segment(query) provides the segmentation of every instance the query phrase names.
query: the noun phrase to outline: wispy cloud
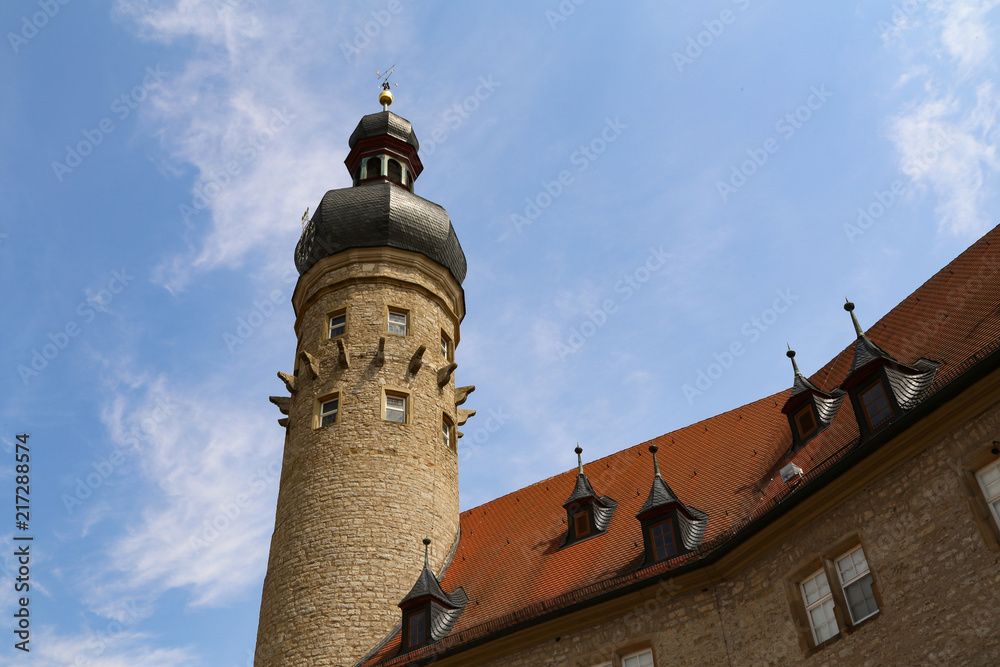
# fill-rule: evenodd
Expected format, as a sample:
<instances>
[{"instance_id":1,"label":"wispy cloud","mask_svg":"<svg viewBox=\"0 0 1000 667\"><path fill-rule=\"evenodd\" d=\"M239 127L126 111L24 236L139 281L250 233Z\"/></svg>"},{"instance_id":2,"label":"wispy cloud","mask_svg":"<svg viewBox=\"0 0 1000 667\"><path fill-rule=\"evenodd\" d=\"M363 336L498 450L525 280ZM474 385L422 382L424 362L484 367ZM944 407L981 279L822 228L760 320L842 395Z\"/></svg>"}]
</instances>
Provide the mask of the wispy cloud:
<instances>
[{"instance_id":1,"label":"wispy cloud","mask_svg":"<svg viewBox=\"0 0 1000 667\"><path fill-rule=\"evenodd\" d=\"M896 146L901 169L915 185L929 187L937 197L936 212L940 229L946 233L967 236L980 234L991 224L983 208L992 191L985 172L997 166L997 115L1000 110L1000 99L990 79L995 73L989 14L1000 2L993 0L963 0L955 2L932 2L927 5L928 21L906 21L894 29L894 36L906 41L905 29L911 28L913 40L930 41L931 49L905 51L904 45L888 39L887 46L899 49L906 60L920 58L931 62L907 63L906 72L897 84L899 89L911 81L922 82L921 97L910 101L901 113L889 120L889 137Z\"/></svg>"},{"instance_id":2,"label":"wispy cloud","mask_svg":"<svg viewBox=\"0 0 1000 667\"><path fill-rule=\"evenodd\" d=\"M192 651L186 648L154 648L149 645L153 638L147 634L121 629L121 625L113 625L110 630L96 630L67 636L57 634L50 628L44 629L33 642L31 653L33 667L64 667L68 665L99 665L103 667L134 667L138 665L145 667L190 667L203 664Z\"/></svg>"},{"instance_id":3,"label":"wispy cloud","mask_svg":"<svg viewBox=\"0 0 1000 667\"><path fill-rule=\"evenodd\" d=\"M191 605L204 606L222 605L259 582L265 569L277 487L282 437L271 413L219 397L210 384L186 389L169 387L161 378L149 383L139 401L116 396L103 417L118 446L131 448L138 461L137 470L146 482L140 505L124 533L111 540L107 570L96 574L88 586L96 590L91 607L96 609L102 600L115 599L127 593L159 594L169 589L191 587ZM128 441L129 424L147 422L164 402L179 414L136 443Z\"/></svg>"},{"instance_id":4,"label":"wispy cloud","mask_svg":"<svg viewBox=\"0 0 1000 667\"><path fill-rule=\"evenodd\" d=\"M190 197L177 203L177 230L188 228L189 252L165 258L154 272L154 279L172 291L184 289L195 273L223 266L236 267L253 250L281 248L284 262L299 230L299 216L324 188L333 186L337 177L347 180L337 169L343 157L342 139L351 129L337 126L339 105L321 83L336 77L311 78L323 49L311 48L309 41L318 37L301 30L301 13L324 14L334 10L319 3L290 15L285 8L240 0L182 0L164 5L142 0L120 0L116 11L146 39L167 42L190 37L197 46L181 72L169 72L161 94L155 99L151 115L166 150L176 163L192 165L197 173Z\"/></svg>"}]
</instances>

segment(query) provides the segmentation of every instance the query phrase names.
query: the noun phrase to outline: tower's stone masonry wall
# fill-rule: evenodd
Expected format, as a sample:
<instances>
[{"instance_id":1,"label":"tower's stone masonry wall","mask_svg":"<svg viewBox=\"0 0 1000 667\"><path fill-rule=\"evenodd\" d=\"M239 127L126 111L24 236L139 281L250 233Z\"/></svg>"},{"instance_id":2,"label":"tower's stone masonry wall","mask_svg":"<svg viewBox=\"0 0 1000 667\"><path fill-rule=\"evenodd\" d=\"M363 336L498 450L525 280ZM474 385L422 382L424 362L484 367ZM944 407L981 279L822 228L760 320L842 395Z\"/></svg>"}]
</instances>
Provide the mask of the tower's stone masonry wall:
<instances>
[{"instance_id":1,"label":"tower's stone masonry wall","mask_svg":"<svg viewBox=\"0 0 1000 667\"><path fill-rule=\"evenodd\" d=\"M442 330L455 342L464 305L453 297L462 293L441 268L429 272L403 261L345 262L337 255L317 264L301 281L293 299L297 312L296 390L291 401L274 534L263 595L256 664L281 667L351 665L390 632L402 616L397 605L416 580L423 563L422 537L431 537L431 566L439 572L458 537L459 523L457 454L442 438L442 415L456 419L454 378L439 389L437 371L449 363L440 348ZM343 341L349 357L349 369L339 364L337 340L328 340L328 315L345 307L348 316ZM407 394L407 424L384 421L384 389ZM338 422L318 429L318 401L339 394ZM407 336L387 334L387 308L409 311ZM408 372L411 357L420 345L426 345L422 366L415 375ZM319 376L314 378L298 351L306 351L319 362ZM384 365L375 363L380 336L385 338Z\"/></svg>"},{"instance_id":2,"label":"tower's stone masonry wall","mask_svg":"<svg viewBox=\"0 0 1000 667\"><path fill-rule=\"evenodd\" d=\"M734 578L698 593L675 596L668 581L650 589L647 602L626 614L486 663L490 667L592 667L616 660L629 647L651 646L659 667L717 665L751 666L820 665L1000 665L1000 553L985 539L975 519L961 475L980 454L987 452L1000 429L999 403L831 511L758 560ZM802 638L810 632L793 615L788 583L815 562L855 536L860 539L881 597L879 614L816 649L809 649Z\"/></svg>"}]
</instances>

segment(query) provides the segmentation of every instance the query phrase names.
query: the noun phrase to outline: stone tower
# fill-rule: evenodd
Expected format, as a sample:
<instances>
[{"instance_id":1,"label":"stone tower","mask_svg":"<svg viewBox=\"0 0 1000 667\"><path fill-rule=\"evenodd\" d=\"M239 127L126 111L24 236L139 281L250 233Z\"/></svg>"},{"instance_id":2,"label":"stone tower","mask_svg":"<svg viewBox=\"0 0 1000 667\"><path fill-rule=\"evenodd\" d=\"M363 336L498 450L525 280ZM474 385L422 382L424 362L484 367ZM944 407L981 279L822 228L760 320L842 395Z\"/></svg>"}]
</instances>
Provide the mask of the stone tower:
<instances>
[{"instance_id":1,"label":"stone tower","mask_svg":"<svg viewBox=\"0 0 1000 667\"><path fill-rule=\"evenodd\" d=\"M262 598L255 662L256 667L350 666L387 635L400 620L399 603L421 571L422 537L432 538L431 567L439 573L459 539L457 429L474 411L458 409L473 387L454 388L454 356L465 311L463 284L467 262L445 209L412 193L422 167L411 123L389 111L385 91L382 112L364 116L349 139L350 152L345 161L353 180L353 187L328 191L303 232L294 255L300 276L292 299L298 340L293 374L279 373L290 395L270 398L285 415L286 436L275 523Z\"/></svg>"}]
</instances>

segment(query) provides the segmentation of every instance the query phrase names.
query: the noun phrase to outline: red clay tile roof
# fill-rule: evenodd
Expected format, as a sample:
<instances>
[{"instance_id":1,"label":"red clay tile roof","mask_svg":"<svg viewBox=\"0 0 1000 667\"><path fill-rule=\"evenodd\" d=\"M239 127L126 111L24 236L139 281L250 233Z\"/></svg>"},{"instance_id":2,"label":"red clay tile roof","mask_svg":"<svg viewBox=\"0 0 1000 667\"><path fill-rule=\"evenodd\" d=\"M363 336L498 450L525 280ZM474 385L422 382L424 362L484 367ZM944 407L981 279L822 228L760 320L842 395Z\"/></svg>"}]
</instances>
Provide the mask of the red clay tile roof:
<instances>
[{"instance_id":1,"label":"red clay tile roof","mask_svg":"<svg viewBox=\"0 0 1000 667\"><path fill-rule=\"evenodd\" d=\"M620 503L606 534L560 549L566 530L563 500L575 485L577 468L461 513L461 542L441 582L445 592L463 587L470 600L450 635L436 645L398 657L398 633L362 665L403 665L418 657L487 638L510 627L701 559L740 535L780 501L800 491L858 445L859 431L850 401L843 402L833 423L790 456L786 456L792 441L786 416L780 411L791 393L790 389L654 439L662 474L681 501L710 515L704 543L699 551L641 570L644 549L639 521L634 518L647 496L653 479L652 459L645 442L584 466L595 491ZM922 356L941 363L928 399L1000 346L1000 225L959 256L865 332L867 336L902 364L911 365ZM853 360L854 342L809 378L821 391L830 392L844 381ZM804 470L802 484L783 484L777 471L791 460ZM845 338L852 338L845 313Z\"/></svg>"}]
</instances>

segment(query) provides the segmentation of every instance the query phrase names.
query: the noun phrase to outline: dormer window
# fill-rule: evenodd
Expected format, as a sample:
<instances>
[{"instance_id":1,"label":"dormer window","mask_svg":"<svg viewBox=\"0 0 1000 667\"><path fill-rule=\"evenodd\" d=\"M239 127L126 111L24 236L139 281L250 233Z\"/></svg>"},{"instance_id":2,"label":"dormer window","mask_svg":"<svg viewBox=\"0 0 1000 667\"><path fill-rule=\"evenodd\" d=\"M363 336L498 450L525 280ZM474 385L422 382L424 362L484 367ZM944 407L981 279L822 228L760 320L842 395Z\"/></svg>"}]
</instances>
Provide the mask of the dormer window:
<instances>
[{"instance_id":1,"label":"dormer window","mask_svg":"<svg viewBox=\"0 0 1000 667\"><path fill-rule=\"evenodd\" d=\"M871 430L874 431L892 419L893 411L881 380L881 378L868 388L860 393L862 407Z\"/></svg>"},{"instance_id":2,"label":"dormer window","mask_svg":"<svg viewBox=\"0 0 1000 667\"><path fill-rule=\"evenodd\" d=\"M600 497L596 494L583 470L582 457L582 449L578 445L574 451L578 457L578 472L575 485L571 494L563 505L566 512L567 533L562 545L566 547L582 540L598 536L607 530L617 505L615 501L607 497Z\"/></svg>"},{"instance_id":3,"label":"dormer window","mask_svg":"<svg viewBox=\"0 0 1000 667\"><path fill-rule=\"evenodd\" d=\"M425 608L409 614L407 625L407 640L406 645L409 650L423 646L427 643L427 618L428 612Z\"/></svg>"},{"instance_id":4,"label":"dormer window","mask_svg":"<svg viewBox=\"0 0 1000 667\"><path fill-rule=\"evenodd\" d=\"M681 502L673 492L661 475L656 455L658 449L655 443L648 448L653 455L654 477L652 487L646 501L635 517L641 522L644 553L643 566L648 567L671 558L689 553L698 548L703 540L708 520L708 515Z\"/></svg>"},{"instance_id":5,"label":"dormer window","mask_svg":"<svg viewBox=\"0 0 1000 667\"><path fill-rule=\"evenodd\" d=\"M445 593L429 565L429 546L432 540L424 538L425 551L424 566L416 582L408 593L398 605L402 611L401 640L400 651L405 652L433 644L449 634L468 602L468 597L462 588L458 588L452 594Z\"/></svg>"},{"instance_id":6,"label":"dormer window","mask_svg":"<svg viewBox=\"0 0 1000 667\"><path fill-rule=\"evenodd\" d=\"M812 405L808 405L794 415L795 420L799 435L802 440L808 437L816 430L817 426Z\"/></svg>"},{"instance_id":7,"label":"dormer window","mask_svg":"<svg viewBox=\"0 0 1000 667\"><path fill-rule=\"evenodd\" d=\"M672 519L669 518L665 520L654 524L649 528L655 561L658 562L677 555L677 548Z\"/></svg>"}]
</instances>

